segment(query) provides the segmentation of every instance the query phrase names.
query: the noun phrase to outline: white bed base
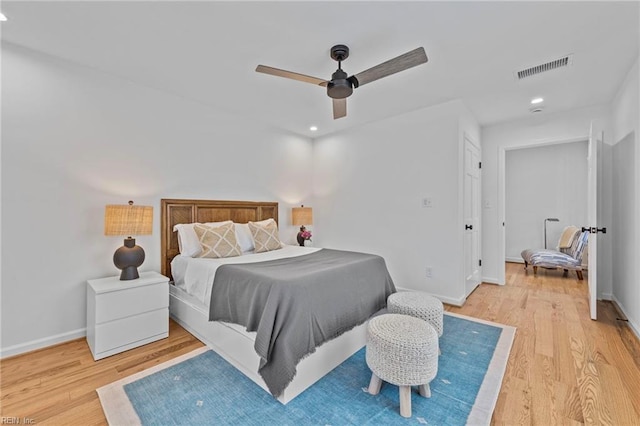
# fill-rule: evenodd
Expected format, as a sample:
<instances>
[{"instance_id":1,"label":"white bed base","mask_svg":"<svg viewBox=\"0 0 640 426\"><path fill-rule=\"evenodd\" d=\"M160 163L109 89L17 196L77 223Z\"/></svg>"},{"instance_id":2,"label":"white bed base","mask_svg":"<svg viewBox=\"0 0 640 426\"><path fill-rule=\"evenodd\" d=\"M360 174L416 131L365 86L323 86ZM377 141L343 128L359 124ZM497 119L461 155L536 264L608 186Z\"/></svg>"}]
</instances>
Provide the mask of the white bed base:
<instances>
[{"instance_id":1,"label":"white bed base","mask_svg":"<svg viewBox=\"0 0 640 426\"><path fill-rule=\"evenodd\" d=\"M258 372L259 358L254 348L254 339L255 333L249 333L243 330L241 326L219 322L208 322L208 314L200 307L196 306L182 290L170 285L170 315L180 325L220 355L268 393L269 389ZM317 348L315 352L306 357L298 364L296 376L277 400L285 405L356 352L366 344L366 322Z\"/></svg>"}]
</instances>

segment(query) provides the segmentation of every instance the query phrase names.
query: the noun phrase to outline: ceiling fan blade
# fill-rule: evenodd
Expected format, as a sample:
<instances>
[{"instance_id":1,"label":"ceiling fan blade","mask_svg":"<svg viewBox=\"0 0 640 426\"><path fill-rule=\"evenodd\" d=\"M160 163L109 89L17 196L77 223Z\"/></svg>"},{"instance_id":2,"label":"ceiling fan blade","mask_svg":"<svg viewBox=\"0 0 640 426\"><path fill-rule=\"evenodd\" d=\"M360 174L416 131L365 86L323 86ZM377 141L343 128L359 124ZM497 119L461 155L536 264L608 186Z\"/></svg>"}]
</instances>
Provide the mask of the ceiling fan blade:
<instances>
[{"instance_id":1,"label":"ceiling fan blade","mask_svg":"<svg viewBox=\"0 0 640 426\"><path fill-rule=\"evenodd\" d=\"M302 74L284 70L262 65L258 65L256 68L256 72L282 77L304 82L310 83L316 85L326 85L327 81L322 79Z\"/></svg>"},{"instance_id":2,"label":"ceiling fan blade","mask_svg":"<svg viewBox=\"0 0 640 426\"><path fill-rule=\"evenodd\" d=\"M346 98L341 98L343 99L333 99L333 115L334 119L338 119L346 116L347 114L347 105Z\"/></svg>"},{"instance_id":3,"label":"ceiling fan blade","mask_svg":"<svg viewBox=\"0 0 640 426\"><path fill-rule=\"evenodd\" d=\"M360 86L379 79L416 66L427 62L428 60L423 46L418 48L359 73L353 76L357 79L358 86Z\"/></svg>"}]
</instances>

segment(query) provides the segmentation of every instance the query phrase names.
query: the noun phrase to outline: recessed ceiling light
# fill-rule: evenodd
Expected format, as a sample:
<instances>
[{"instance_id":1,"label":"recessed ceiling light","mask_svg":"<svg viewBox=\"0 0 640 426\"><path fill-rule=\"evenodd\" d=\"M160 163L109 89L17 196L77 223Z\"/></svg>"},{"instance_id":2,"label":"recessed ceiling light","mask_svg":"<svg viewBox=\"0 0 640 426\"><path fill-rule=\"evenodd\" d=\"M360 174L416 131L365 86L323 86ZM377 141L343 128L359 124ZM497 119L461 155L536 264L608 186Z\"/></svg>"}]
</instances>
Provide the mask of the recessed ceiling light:
<instances>
[{"instance_id":1,"label":"recessed ceiling light","mask_svg":"<svg viewBox=\"0 0 640 426\"><path fill-rule=\"evenodd\" d=\"M7 17L2 13L0 11L0 21L7 21Z\"/></svg>"},{"instance_id":2,"label":"recessed ceiling light","mask_svg":"<svg viewBox=\"0 0 640 426\"><path fill-rule=\"evenodd\" d=\"M544 100L543 98L539 97L537 98L535 98L531 100L531 104L538 104L543 102Z\"/></svg>"},{"instance_id":3,"label":"recessed ceiling light","mask_svg":"<svg viewBox=\"0 0 640 426\"><path fill-rule=\"evenodd\" d=\"M309 130L312 131L316 131L318 130L317 126L310 126Z\"/></svg>"}]
</instances>

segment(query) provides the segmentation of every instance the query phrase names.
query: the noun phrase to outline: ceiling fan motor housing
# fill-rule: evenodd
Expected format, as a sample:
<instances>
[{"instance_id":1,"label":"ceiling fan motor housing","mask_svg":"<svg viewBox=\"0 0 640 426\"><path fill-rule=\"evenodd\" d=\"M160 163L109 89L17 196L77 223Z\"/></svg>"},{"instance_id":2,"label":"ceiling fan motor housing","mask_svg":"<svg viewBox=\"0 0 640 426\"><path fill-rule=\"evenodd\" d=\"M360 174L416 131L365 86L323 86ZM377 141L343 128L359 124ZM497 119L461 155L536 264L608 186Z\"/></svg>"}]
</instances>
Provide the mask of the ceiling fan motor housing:
<instances>
[{"instance_id":1,"label":"ceiling fan motor housing","mask_svg":"<svg viewBox=\"0 0 640 426\"><path fill-rule=\"evenodd\" d=\"M332 79L327 85L327 93L329 97L336 99L341 99L349 97L353 92L353 86L346 73L340 69L332 74Z\"/></svg>"}]
</instances>

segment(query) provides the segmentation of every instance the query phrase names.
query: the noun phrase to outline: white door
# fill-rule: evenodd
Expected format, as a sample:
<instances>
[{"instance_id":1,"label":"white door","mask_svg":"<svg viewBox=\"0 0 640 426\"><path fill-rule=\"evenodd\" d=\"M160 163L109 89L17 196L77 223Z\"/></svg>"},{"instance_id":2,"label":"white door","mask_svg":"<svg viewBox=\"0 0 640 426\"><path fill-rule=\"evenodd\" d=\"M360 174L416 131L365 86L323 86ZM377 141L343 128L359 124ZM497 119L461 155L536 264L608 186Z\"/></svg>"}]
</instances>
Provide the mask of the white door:
<instances>
[{"instance_id":1,"label":"white door","mask_svg":"<svg viewBox=\"0 0 640 426\"><path fill-rule=\"evenodd\" d=\"M464 179L463 184L464 198L463 203L464 233L464 254L465 296L468 296L479 284L481 279L480 266L480 205L481 201L480 196L480 172L481 168L480 159L480 148L465 136L464 145Z\"/></svg>"},{"instance_id":2,"label":"white door","mask_svg":"<svg viewBox=\"0 0 640 426\"><path fill-rule=\"evenodd\" d=\"M592 320L597 320L597 278L598 232L604 230L598 227L598 181L599 153L603 139L605 133L601 132L600 140L597 138L592 124L590 128L588 150L588 212L587 216L589 222L587 226L591 231L589 236L588 245L588 282L589 296L590 316Z\"/></svg>"}]
</instances>

